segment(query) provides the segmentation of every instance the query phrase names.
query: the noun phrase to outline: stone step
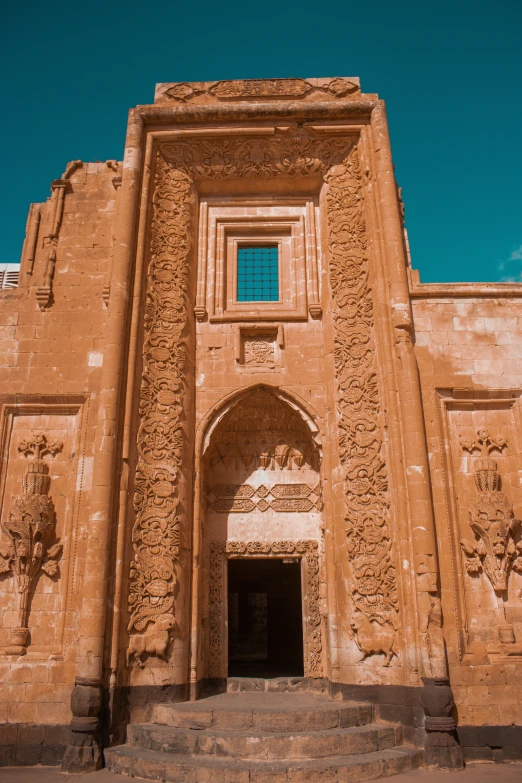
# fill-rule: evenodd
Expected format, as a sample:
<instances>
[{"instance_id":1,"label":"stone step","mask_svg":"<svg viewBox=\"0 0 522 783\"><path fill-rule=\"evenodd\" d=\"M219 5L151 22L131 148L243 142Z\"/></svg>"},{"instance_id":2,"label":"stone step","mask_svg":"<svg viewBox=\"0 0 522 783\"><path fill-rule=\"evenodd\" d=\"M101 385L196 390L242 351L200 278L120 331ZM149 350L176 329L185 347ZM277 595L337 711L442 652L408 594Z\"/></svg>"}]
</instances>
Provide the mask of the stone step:
<instances>
[{"instance_id":1,"label":"stone step","mask_svg":"<svg viewBox=\"0 0 522 783\"><path fill-rule=\"evenodd\" d=\"M227 693L254 692L285 692L294 693L298 692L305 693L328 693L328 680L323 678L318 679L298 677L280 677L264 679L263 678L235 677L229 677L227 680Z\"/></svg>"},{"instance_id":2,"label":"stone step","mask_svg":"<svg viewBox=\"0 0 522 783\"><path fill-rule=\"evenodd\" d=\"M367 725L373 721L373 707L370 703L336 702L322 696L312 696L308 694L293 694L291 698L274 694L253 694L248 699L243 695L224 694L197 701L174 704L156 704L151 722L173 727L199 730L214 728L234 730L251 730L269 732L298 731L313 731Z\"/></svg>"},{"instance_id":3,"label":"stone step","mask_svg":"<svg viewBox=\"0 0 522 783\"><path fill-rule=\"evenodd\" d=\"M372 725L347 728L337 728L318 731L294 732L264 732L217 729L183 729L149 723L129 725L127 731L127 743L132 746L165 753L225 757L239 759L266 759L278 760L307 759L365 754L392 748L402 741L402 728L389 725Z\"/></svg>"},{"instance_id":4,"label":"stone step","mask_svg":"<svg viewBox=\"0 0 522 783\"><path fill-rule=\"evenodd\" d=\"M106 766L113 772L151 780L181 783L357 783L407 772L422 764L422 750L407 746L350 756L331 756L327 758L293 761L249 760L224 759L216 756L185 756L144 749L127 745L110 748L105 751Z\"/></svg>"}]
</instances>

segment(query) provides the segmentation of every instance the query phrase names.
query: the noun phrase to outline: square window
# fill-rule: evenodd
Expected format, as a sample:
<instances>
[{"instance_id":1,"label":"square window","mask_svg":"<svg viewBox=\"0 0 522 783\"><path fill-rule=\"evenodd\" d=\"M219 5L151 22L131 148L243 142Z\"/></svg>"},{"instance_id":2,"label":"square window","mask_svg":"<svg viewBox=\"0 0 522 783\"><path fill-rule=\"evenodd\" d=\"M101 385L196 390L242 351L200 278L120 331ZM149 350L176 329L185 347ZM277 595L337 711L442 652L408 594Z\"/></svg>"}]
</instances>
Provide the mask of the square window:
<instances>
[{"instance_id":1,"label":"square window","mask_svg":"<svg viewBox=\"0 0 522 783\"><path fill-rule=\"evenodd\" d=\"M277 245L239 245L237 249L237 302L279 302L279 249Z\"/></svg>"}]
</instances>

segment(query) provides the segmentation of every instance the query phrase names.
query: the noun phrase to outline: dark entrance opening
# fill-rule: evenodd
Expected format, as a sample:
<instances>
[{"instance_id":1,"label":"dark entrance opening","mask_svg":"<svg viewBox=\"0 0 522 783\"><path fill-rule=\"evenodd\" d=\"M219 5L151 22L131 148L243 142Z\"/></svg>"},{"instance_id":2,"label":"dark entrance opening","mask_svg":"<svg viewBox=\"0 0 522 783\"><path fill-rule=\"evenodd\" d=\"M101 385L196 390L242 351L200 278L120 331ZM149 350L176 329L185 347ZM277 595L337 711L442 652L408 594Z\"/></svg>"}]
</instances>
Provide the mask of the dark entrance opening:
<instances>
[{"instance_id":1,"label":"dark entrance opening","mask_svg":"<svg viewBox=\"0 0 522 783\"><path fill-rule=\"evenodd\" d=\"M229 676L261 677L304 676L301 577L300 560L266 559L232 559L228 561Z\"/></svg>"}]
</instances>

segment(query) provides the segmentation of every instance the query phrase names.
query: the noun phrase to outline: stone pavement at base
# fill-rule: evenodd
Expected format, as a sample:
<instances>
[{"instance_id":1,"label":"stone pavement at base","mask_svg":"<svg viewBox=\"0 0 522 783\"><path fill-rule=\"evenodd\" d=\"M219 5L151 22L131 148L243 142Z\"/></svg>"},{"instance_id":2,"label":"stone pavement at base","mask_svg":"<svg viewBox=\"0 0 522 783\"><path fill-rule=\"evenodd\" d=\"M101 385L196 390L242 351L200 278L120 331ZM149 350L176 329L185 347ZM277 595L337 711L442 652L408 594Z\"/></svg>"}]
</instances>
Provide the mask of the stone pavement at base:
<instances>
[{"instance_id":1,"label":"stone pavement at base","mask_svg":"<svg viewBox=\"0 0 522 783\"><path fill-rule=\"evenodd\" d=\"M522 763L506 763L502 764L484 763L468 764L463 772L431 772L425 769L419 769L403 774L382 779L388 783L522 783ZM138 783L150 783L139 779L112 773L106 769L85 775L62 775L58 767L37 767L8 767L0 768L0 783L130 783L134 781Z\"/></svg>"}]
</instances>

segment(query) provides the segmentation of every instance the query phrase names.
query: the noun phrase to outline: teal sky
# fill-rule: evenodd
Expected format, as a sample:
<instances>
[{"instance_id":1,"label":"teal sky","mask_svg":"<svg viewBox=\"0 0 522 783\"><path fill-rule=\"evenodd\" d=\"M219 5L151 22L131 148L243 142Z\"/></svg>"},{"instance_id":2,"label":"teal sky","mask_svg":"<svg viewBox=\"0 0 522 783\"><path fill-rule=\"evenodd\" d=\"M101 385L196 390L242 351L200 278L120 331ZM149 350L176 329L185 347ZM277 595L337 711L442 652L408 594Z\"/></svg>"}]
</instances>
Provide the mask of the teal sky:
<instances>
[{"instance_id":1,"label":"teal sky","mask_svg":"<svg viewBox=\"0 0 522 783\"><path fill-rule=\"evenodd\" d=\"M2 226L0 262L19 262L29 202L46 200L51 181L62 174L69 159L102 160L122 157L128 108L153 101L155 82L213 80L229 78L360 76L363 92L375 92L386 99L397 179L402 187L413 262L424 282L521 280L522 268L522 3L518 0L476 0L402 1L267 0L261 3L110 0L29 2L3 4L0 55L2 62Z\"/></svg>"}]
</instances>

